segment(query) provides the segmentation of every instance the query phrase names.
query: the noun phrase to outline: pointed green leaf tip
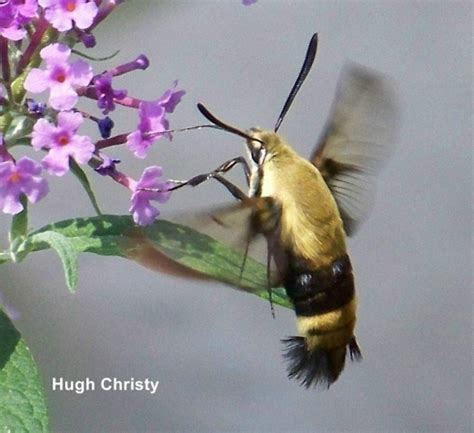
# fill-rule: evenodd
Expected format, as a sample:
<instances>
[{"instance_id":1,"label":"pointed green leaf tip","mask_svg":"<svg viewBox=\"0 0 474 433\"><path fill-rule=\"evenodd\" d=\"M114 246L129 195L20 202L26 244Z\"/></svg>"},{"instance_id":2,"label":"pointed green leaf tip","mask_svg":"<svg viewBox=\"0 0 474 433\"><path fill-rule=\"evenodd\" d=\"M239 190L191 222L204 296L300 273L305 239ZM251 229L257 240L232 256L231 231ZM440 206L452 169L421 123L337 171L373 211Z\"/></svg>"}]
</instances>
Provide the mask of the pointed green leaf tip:
<instances>
[{"instance_id":1,"label":"pointed green leaf tip","mask_svg":"<svg viewBox=\"0 0 474 433\"><path fill-rule=\"evenodd\" d=\"M23 206L23 210L17 214L13 216L11 225L10 230L9 236L10 244L17 240L25 240L27 233L28 219L27 204L27 200L25 196L21 194L20 202Z\"/></svg>"},{"instance_id":2,"label":"pointed green leaf tip","mask_svg":"<svg viewBox=\"0 0 474 433\"><path fill-rule=\"evenodd\" d=\"M86 174L74 159L70 158L70 167L71 171L77 178L81 184L88 196L94 209L98 215L101 215L102 213L100 209L96 198L92 188Z\"/></svg>"},{"instance_id":3,"label":"pointed green leaf tip","mask_svg":"<svg viewBox=\"0 0 474 433\"><path fill-rule=\"evenodd\" d=\"M28 348L18 332L4 312L0 310L0 432L32 432L39 433L48 431L48 420L46 404L38 371Z\"/></svg>"},{"instance_id":4,"label":"pointed green leaf tip","mask_svg":"<svg viewBox=\"0 0 474 433\"><path fill-rule=\"evenodd\" d=\"M74 292L77 284L77 253L69 238L60 233L49 230L51 231L46 231L32 235L30 239L33 245L36 245L45 243L56 251L62 263L65 274L66 282L68 287L71 292Z\"/></svg>"}]
</instances>

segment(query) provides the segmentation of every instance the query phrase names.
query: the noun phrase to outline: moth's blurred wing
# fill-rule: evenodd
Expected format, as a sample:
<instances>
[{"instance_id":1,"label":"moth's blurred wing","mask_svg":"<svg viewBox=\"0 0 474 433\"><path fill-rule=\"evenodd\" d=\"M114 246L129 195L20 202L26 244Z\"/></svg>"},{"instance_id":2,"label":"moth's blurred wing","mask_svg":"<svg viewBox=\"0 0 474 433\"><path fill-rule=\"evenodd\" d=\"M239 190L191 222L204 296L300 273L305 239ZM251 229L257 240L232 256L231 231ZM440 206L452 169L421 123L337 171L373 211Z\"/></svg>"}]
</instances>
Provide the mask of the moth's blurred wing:
<instances>
[{"instance_id":1,"label":"moth's blurred wing","mask_svg":"<svg viewBox=\"0 0 474 433\"><path fill-rule=\"evenodd\" d=\"M187 278L221 281L237 289L255 293L262 297L266 297L268 285L266 259L256 261L255 256L260 258L261 250L266 253L265 240L261 237L257 238L250 231L250 216L253 208L251 200L247 203L241 203L203 212L196 212L175 217L170 221L160 219L150 226L138 228L129 234L127 244L124 249L124 255L153 270ZM250 240L249 254L245 259L246 246ZM282 298L280 302L276 298L275 302L287 304L287 300ZM277 286L276 278L272 278L271 285Z\"/></svg>"},{"instance_id":2,"label":"moth's blurred wing","mask_svg":"<svg viewBox=\"0 0 474 433\"><path fill-rule=\"evenodd\" d=\"M375 190L375 176L387 161L393 151L398 118L394 92L386 79L377 73L359 66L347 65L341 75L331 113L321 136L310 159L315 166L319 169L336 200L347 235L353 235L362 221L367 218L373 205Z\"/></svg>"}]
</instances>

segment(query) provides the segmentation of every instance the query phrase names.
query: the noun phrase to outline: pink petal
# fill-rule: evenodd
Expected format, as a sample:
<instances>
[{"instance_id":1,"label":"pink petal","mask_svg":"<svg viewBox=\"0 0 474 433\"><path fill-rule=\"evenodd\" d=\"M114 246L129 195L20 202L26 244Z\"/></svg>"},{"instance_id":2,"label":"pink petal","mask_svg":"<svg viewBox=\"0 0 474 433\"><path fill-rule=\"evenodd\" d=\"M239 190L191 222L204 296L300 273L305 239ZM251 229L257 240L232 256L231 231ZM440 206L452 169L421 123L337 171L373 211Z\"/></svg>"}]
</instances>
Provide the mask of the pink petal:
<instances>
[{"instance_id":1,"label":"pink petal","mask_svg":"<svg viewBox=\"0 0 474 433\"><path fill-rule=\"evenodd\" d=\"M60 43L55 43L50 45L49 45L44 48L40 51L40 57L48 63L66 63L71 53L71 49L65 45Z\"/></svg>"},{"instance_id":2,"label":"pink petal","mask_svg":"<svg viewBox=\"0 0 474 433\"><path fill-rule=\"evenodd\" d=\"M23 205L20 203L18 195L8 194L7 194L3 201L3 212L6 213L13 215L17 214L23 210Z\"/></svg>"},{"instance_id":3,"label":"pink petal","mask_svg":"<svg viewBox=\"0 0 474 433\"><path fill-rule=\"evenodd\" d=\"M26 30L23 29L18 27L18 25L14 24L12 26L5 28L1 30L0 34L7 39L14 41L16 41L20 40L24 38L26 34Z\"/></svg>"},{"instance_id":4,"label":"pink petal","mask_svg":"<svg viewBox=\"0 0 474 433\"><path fill-rule=\"evenodd\" d=\"M161 176L162 174L162 168L157 166L153 166L151 167L147 167L144 171L138 183L138 187L140 188L147 187L152 187L156 180L156 178Z\"/></svg>"},{"instance_id":5,"label":"pink petal","mask_svg":"<svg viewBox=\"0 0 474 433\"><path fill-rule=\"evenodd\" d=\"M24 185L22 189L24 193L28 198L31 203L35 203L42 199L49 191L47 180L42 178L36 177L38 178L31 178L28 184Z\"/></svg>"},{"instance_id":6,"label":"pink petal","mask_svg":"<svg viewBox=\"0 0 474 433\"><path fill-rule=\"evenodd\" d=\"M144 159L146 156L148 147L150 147L152 143L150 140L146 140L142 138L142 135L140 131L134 131L128 135L127 140L127 144L128 148L132 151L137 158Z\"/></svg>"},{"instance_id":7,"label":"pink petal","mask_svg":"<svg viewBox=\"0 0 474 433\"><path fill-rule=\"evenodd\" d=\"M61 32L70 30L72 27L72 18L70 13L66 13L58 8L53 7L48 8L45 12L45 17L48 22L55 28Z\"/></svg>"},{"instance_id":8,"label":"pink petal","mask_svg":"<svg viewBox=\"0 0 474 433\"><path fill-rule=\"evenodd\" d=\"M0 162L0 181L2 177L3 176L9 176L14 168L15 165L13 161L9 160L4 161ZM1 183L0 186L1 188Z\"/></svg>"},{"instance_id":9,"label":"pink petal","mask_svg":"<svg viewBox=\"0 0 474 433\"><path fill-rule=\"evenodd\" d=\"M42 161L43 167L47 170L49 174L58 176L62 176L68 172L69 168L69 154L63 150L65 148L55 148L50 150L48 154L44 157Z\"/></svg>"},{"instance_id":10,"label":"pink petal","mask_svg":"<svg viewBox=\"0 0 474 433\"><path fill-rule=\"evenodd\" d=\"M46 8L54 6L57 2L57 0L38 0L38 3L41 7Z\"/></svg>"},{"instance_id":11,"label":"pink petal","mask_svg":"<svg viewBox=\"0 0 474 433\"><path fill-rule=\"evenodd\" d=\"M152 102L145 101L140 104L140 118L142 123L150 123L148 124L156 123L160 123L165 113L164 107L161 105L159 100Z\"/></svg>"},{"instance_id":12,"label":"pink petal","mask_svg":"<svg viewBox=\"0 0 474 433\"><path fill-rule=\"evenodd\" d=\"M88 162L92 156L93 151L94 153L95 147L89 137L83 136L73 136L68 147L69 155L73 157L76 162L80 164L84 164Z\"/></svg>"},{"instance_id":13,"label":"pink petal","mask_svg":"<svg viewBox=\"0 0 474 433\"><path fill-rule=\"evenodd\" d=\"M57 110L69 110L74 107L78 100L78 95L70 85L67 81L65 83L51 87L51 91L49 99L49 102L52 107Z\"/></svg>"},{"instance_id":14,"label":"pink petal","mask_svg":"<svg viewBox=\"0 0 474 433\"><path fill-rule=\"evenodd\" d=\"M41 165L35 161L27 157L21 157L16 163L16 168L21 172L25 174L34 175L39 175L41 172Z\"/></svg>"},{"instance_id":15,"label":"pink petal","mask_svg":"<svg viewBox=\"0 0 474 433\"><path fill-rule=\"evenodd\" d=\"M77 60L77 61L73 63L70 67L69 73L71 84L77 87L80 86L87 86L90 82L93 76L92 67L87 63L81 60Z\"/></svg>"},{"instance_id":16,"label":"pink petal","mask_svg":"<svg viewBox=\"0 0 474 433\"><path fill-rule=\"evenodd\" d=\"M32 134L32 138L31 142L32 146L35 150L39 150L44 148L49 149L54 141L54 135L57 129L54 125L50 124L46 119L38 119L33 128Z\"/></svg>"},{"instance_id":17,"label":"pink petal","mask_svg":"<svg viewBox=\"0 0 474 433\"><path fill-rule=\"evenodd\" d=\"M18 10L21 15L26 18L33 18L36 14L38 8L38 4L36 0L25 0L23 3L18 5Z\"/></svg>"},{"instance_id":18,"label":"pink petal","mask_svg":"<svg viewBox=\"0 0 474 433\"><path fill-rule=\"evenodd\" d=\"M33 68L28 74L25 80L24 85L25 89L33 93L40 93L46 90L49 86L49 78L47 73L42 70L37 68Z\"/></svg>"},{"instance_id":19,"label":"pink petal","mask_svg":"<svg viewBox=\"0 0 474 433\"><path fill-rule=\"evenodd\" d=\"M164 92L164 94L157 100L165 109L169 113L173 113L177 105L181 100L182 96L186 94L185 90L177 91L173 90L177 87L178 82L179 81L175 80L171 88Z\"/></svg>"},{"instance_id":20,"label":"pink petal","mask_svg":"<svg viewBox=\"0 0 474 433\"><path fill-rule=\"evenodd\" d=\"M74 15L74 19L76 26L80 29L86 29L91 26L95 17L97 14L98 9L94 1L89 2L81 4L77 6Z\"/></svg>"},{"instance_id":21,"label":"pink petal","mask_svg":"<svg viewBox=\"0 0 474 433\"><path fill-rule=\"evenodd\" d=\"M57 117L57 123L58 127L63 128L67 130L71 133L75 132L83 122L83 118L82 114L74 112L60 112Z\"/></svg>"},{"instance_id":22,"label":"pink petal","mask_svg":"<svg viewBox=\"0 0 474 433\"><path fill-rule=\"evenodd\" d=\"M141 198L137 198L133 203L129 210L133 215L133 219L136 224L143 225L147 225L152 223L160 213L158 209L154 208L149 202L148 200Z\"/></svg>"}]
</instances>

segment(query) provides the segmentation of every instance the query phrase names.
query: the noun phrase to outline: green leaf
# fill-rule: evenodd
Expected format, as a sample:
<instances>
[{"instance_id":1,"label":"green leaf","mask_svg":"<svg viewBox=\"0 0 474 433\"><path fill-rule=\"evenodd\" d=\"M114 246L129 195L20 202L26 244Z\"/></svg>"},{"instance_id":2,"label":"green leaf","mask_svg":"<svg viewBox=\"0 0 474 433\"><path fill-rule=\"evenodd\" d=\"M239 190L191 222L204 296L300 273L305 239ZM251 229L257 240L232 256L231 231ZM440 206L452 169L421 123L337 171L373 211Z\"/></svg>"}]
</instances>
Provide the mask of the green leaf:
<instances>
[{"instance_id":1,"label":"green leaf","mask_svg":"<svg viewBox=\"0 0 474 433\"><path fill-rule=\"evenodd\" d=\"M0 310L0 432L48 432L48 419L45 398L43 392L40 378L34 361L29 350L21 336L4 312Z\"/></svg>"},{"instance_id":2,"label":"green leaf","mask_svg":"<svg viewBox=\"0 0 474 433\"><path fill-rule=\"evenodd\" d=\"M0 251L0 264L2 264L10 261L11 259L10 253L6 251L2 251L1 253Z\"/></svg>"},{"instance_id":3,"label":"green leaf","mask_svg":"<svg viewBox=\"0 0 474 433\"><path fill-rule=\"evenodd\" d=\"M21 238L25 239L27 234L28 217L27 216L27 200L23 193L20 197L20 202L23 206L23 210L19 213L13 216L12 219L9 236L10 243L14 242L16 239Z\"/></svg>"},{"instance_id":4,"label":"green leaf","mask_svg":"<svg viewBox=\"0 0 474 433\"><path fill-rule=\"evenodd\" d=\"M103 215L99 217L72 219L46 226L31 236L37 236L41 233L52 231L66 237L76 252L89 252L102 255L113 255L128 258L150 268L164 272L178 273L182 271L181 267L198 272L201 277L205 276L251 292L264 299L268 299L266 284L266 266L248 257L241 280L240 275L243 258L242 253L216 240L189 227L162 220L144 228L137 228L130 216ZM283 288L277 288L272 290L274 303L290 308L292 307ZM48 245L35 243L33 250L45 249Z\"/></svg>"},{"instance_id":5,"label":"green leaf","mask_svg":"<svg viewBox=\"0 0 474 433\"><path fill-rule=\"evenodd\" d=\"M6 112L6 113L1 115L0 118L0 133L4 134L5 132L9 127L13 119L13 118L10 112Z\"/></svg>"},{"instance_id":6,"label":"green leaf","mask_svg":"<svg viewBox=\"0 0 474 433\"><path fill-rule=\"evenodd\" d=\"M45 231L33 235L29 238L29 242L33 251L37 245L41 246L45 244L53 248L59 256L63 266L65 274L67 286L71 292L74 292L77 282L77 252L69 238L58 232L52 231Z\"/></svg>"},{"instance_id":7,"label":"green leaf","mask_svg":"<svg viewBox=\"0 0 474 433\"><path fill-rule=\"evenodd\" d=\"M21 262L25 258L29 251L26 245L27 233L28 225L27 200L25 196L21 194L20 201L23 206L23 210L19 213L13 216L10 228L9 236L10 246L10 258L15 262Z\"/></svg>"},{"instance_id":8,"label":"green leaf","mask_svg":"<svg viewBox=\"0 0 474 433\"><path fill-rule=\"evenodd\" d=\"M27 116L20 115L16 115L11 122L5 135L5 141L13 143L19 139L28 136L31 132L32 129L35 122L31 117Z\"/></svg>"},{"instance_id":9,"label":"green leaf","mask_svg":"<svg viewBox=\"0 0 474 433\"><path fill-rule=\"evenodd\" d=\"M267 278L266 266L247 256L244 270L241 276L241 269L244 258L242 253L222 243L207 235L186 226L177 224L164 220L158 220L153 224L142 229L145 238L155 247L168 257L185 266L215 279L254 293L261 298L268 299ZM274 303L291 308L284 289L275 287L272 291ZM129 258L134 258L135 254L129 254Z\"/></svg>"},{"instance_id":10,"label":"green leaf","mask_svg":"<svg viewBox=\"0 0 474 433\"><path fill-rule=\"evenodd\" d=\"M36 236L42 233L52 231L67 237L76 252L89 252L101 255L120 256L125 257L122 245L134 229L134 223L130 216L103 215L96 217L70 219L48 225L34 232L31 236ZM33 247L33 251L38 251L50 247L43 243L36 243Z\"/></svg>"},{"instance_id":11,"label":"green leaf","mask_svg":"<svg viewBox=\"0 0 474 433\"><path fill-rule=\"evenodd\" d=\"M83 187L87 194L90 200L93 207L98 215L101 215L102 213L98 205L96 198L86 174L82 169L75 161L73 158L70 158L70 167L72 172L77 178Z\"/></svg>"},{"instance_id":12,"label":"green leaf","mask_svg":"<svg viewBox=\"0 0 474 433\"><path fill-rule=\"evenodd\" d=\"M91 56L75 49L72 49L72 53L91 61L104 61L109 60L117 56L120 52L120 50L117 50L113 53L107 56L103 57L97 57Z\"/></svg>"}]
</instances>

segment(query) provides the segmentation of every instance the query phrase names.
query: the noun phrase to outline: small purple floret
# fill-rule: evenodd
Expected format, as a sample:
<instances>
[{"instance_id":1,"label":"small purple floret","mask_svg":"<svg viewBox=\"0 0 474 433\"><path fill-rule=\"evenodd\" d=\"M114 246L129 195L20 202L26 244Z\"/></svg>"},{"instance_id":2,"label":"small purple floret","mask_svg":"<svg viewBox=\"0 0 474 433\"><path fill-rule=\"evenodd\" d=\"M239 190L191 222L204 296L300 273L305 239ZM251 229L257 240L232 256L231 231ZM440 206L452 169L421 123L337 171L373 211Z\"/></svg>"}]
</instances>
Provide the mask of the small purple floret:
<instances>
[{"instance_id":1,"label":"small purple floret","mask_svg":"<svg viewBox=\"0 0 474 433\"><path fill-rule=\"evenodd\" d=\"M140 179L133 187L133 193L131 198L132 204L129 210L132 213L134 222L140 225L147 225L152 223L160 214L159 210L150 203L152 200L162 203L166 202L172 193L168 190L172 184L159 178L163 175L161 167L153 166L145 169ZM148 191L152 189L155 191Z\"/></svg>"},{"instance_id":2,"label":"small purple floret","mask_svg":"<svg viewBox=\"0 0 474 433\"><path fill-rule=\"evenodd\" d=\"M146 101L140 102L139 113L140 122L136 130L127 136L127 144L130 150L139 158L145 158L149 147L158 139L164 135L171 139L171 134L163 132L169 129L169 120L165 117L166 113L172 113L186 91L174 91L177 85L177 81L175 81L172 88L166 91L158 100L150 102Z\"/></svg>"},{"instance_id":3,"label":"small purple floret","mask_svg":"<svg viewBox=\"0 0 474 433\"><path fill-rule=\"evenodd\" d=\"M28 157L23 157L15 163L12 160L0 162L0 208L5 213L15 215L23 210L23 206L20 201L21 194L24 194L30 202L35 203L42 199L48 192L48 186L47 181L40 176L41 170L41 165Z\"/></svg>"},{"instance_id":4,"label":"small purple floret","mask_svg":"<svg viewBox=\"0 0 474 433\"><path fill-rule=\"evenodd\" d=\"M95 149L94 145L89 137L77 135L76 133L83 120L81 113L65 112L60 112L57 117L58 123L56 126L45 119L39 119L35 124L33 128L31 144L35 150L45 149L49 150L48 154L42 159L43 166L51 175L61 176L67 173L69 169L69 158L73 158L78 164L86 164L90 159Z\"/></svg>"},{"instance_id":5,"label":"small purple floret","mask_svg":"<svg viewBox=\"0 0 474 433\"><path fill-rule=\"evenodd\" d=\"M29 113L34 114L41 116L43 116L46 109L46 104L44 103L38 102L33 99L27 97L26 101L26 105Z\"/></svg>"},{"instance_id":6,"label":"small purple floret","mask_svg":"<svg viewBox=\"0 0 474 433\"><path fill-rule=\"evenodd\" d=\"M177 105L181 100L181 98L187 93L183 90L179 91L174 91L179 81L174 81L173 86L162 95L159 100L161 104L165 109L169 113L173 113Z\"/></svg>"},{"instance_id":7,"label":"small purple floret","mask_svg":"<svg viewBox=\"0 0 474 433\"><path fill-rule=\"evenodd\" d=\"M86 48L91 48L95 46L96 44L96 39L94 35L90 33L82 32L81 32L79 36L80 39L83 44Z\"/></svg>"},{"instance_id":8,"label":"small purple floret","mask_svg":"<svg viewBox=\"0 0 474 433\"><path fill-rule=\"evenodd\" d=\"M110 70L109 73L113 76L117 76L134 71L138 69L143 70L149 67L149 60L145 55L141 54L136 59L132 61L118 66Z\"/></svg>"},{"instance_id":9,"label":"small purple floret","mask_svg":"<svg viewBox=\"0 0 474 433\"><path fill-rule=\"evenodd\" d=\"M161 136L157 134L153 137L148 137L146 133L153 131L158 133L164 131L168 128L168 122L165 118L165 110L159 101L151 102L143 101L145 102L140 103L139 112L139 124L137 130L128 135L127 140L127 144L130 150L139 158L145 158L149 147Z\"/></svg>"},{"instance_id":10,"label":"small purple floret","mask_svg":"<svg viewBox=\"0 0 474 433\"><path fill-rule=\"evenodd\" d=\"M75 89L89 84L93 76L92 70L91 66L82 60L78 60L71 64L68 63L68 59L71 53L71 49L65 45L58 43L44 47L40 52L41 58L45 61L46 69L33 68L26 78L24 85L25 89L33 93L40 93L50 88L49 104L56 110L68 110L74 107L78 100L78 96Z\"/></svg>"},{"instance_id":11,"label":"small purple floret","mask_svg":"<svg viewBox=\"0 0 474 433\"><path fill-rule=\"evenodd\" d=\"M102 162L100 165L95 168L95 171L102 175L110 175L115 173L116 171L116 164L120 163L120 160L118 159L108 157L107 155L101 154Z\"/></svg>"},{"instance_id":12,"label":"small purple floret","mask_svg":"<svg viewBox=\"0 0 474 433\"><path fill-rule=\"evenodd\" d=\"M62 32L70 30L73 26L73 22L78 29L86 29L91 26L98 11L95 1L81 0L38 0L39 4L45 9L45 18L53 27Z\"/></svg>"},{"instance_id":13,"label":"small purple floret","mask_svg":"<svg viewBox=\"0 0 474 433\"><path fill-rule=\"evenodd\" d=\"M127 95L127 91L122 89L123 90L114 90L112 87L112 75L109 73L103 73L103 74L96 76L93 81L95 88L97 98L98 102L98 106L104 114L107 114L115 109L115 104L114 100L119 100L125 98Z\"/></svg>"},{"instance_id":14,"label":"small purple floret","mask_svg":"<svg viewBox=\"0 0 474 433\"><path fill-rule=\"evenodd\" d=\"M141 69L144 70L148 68L150 64L148 57L143 54L142 54L138 56L136 60L137 69Z\"/></svg>"}]
</instances>

